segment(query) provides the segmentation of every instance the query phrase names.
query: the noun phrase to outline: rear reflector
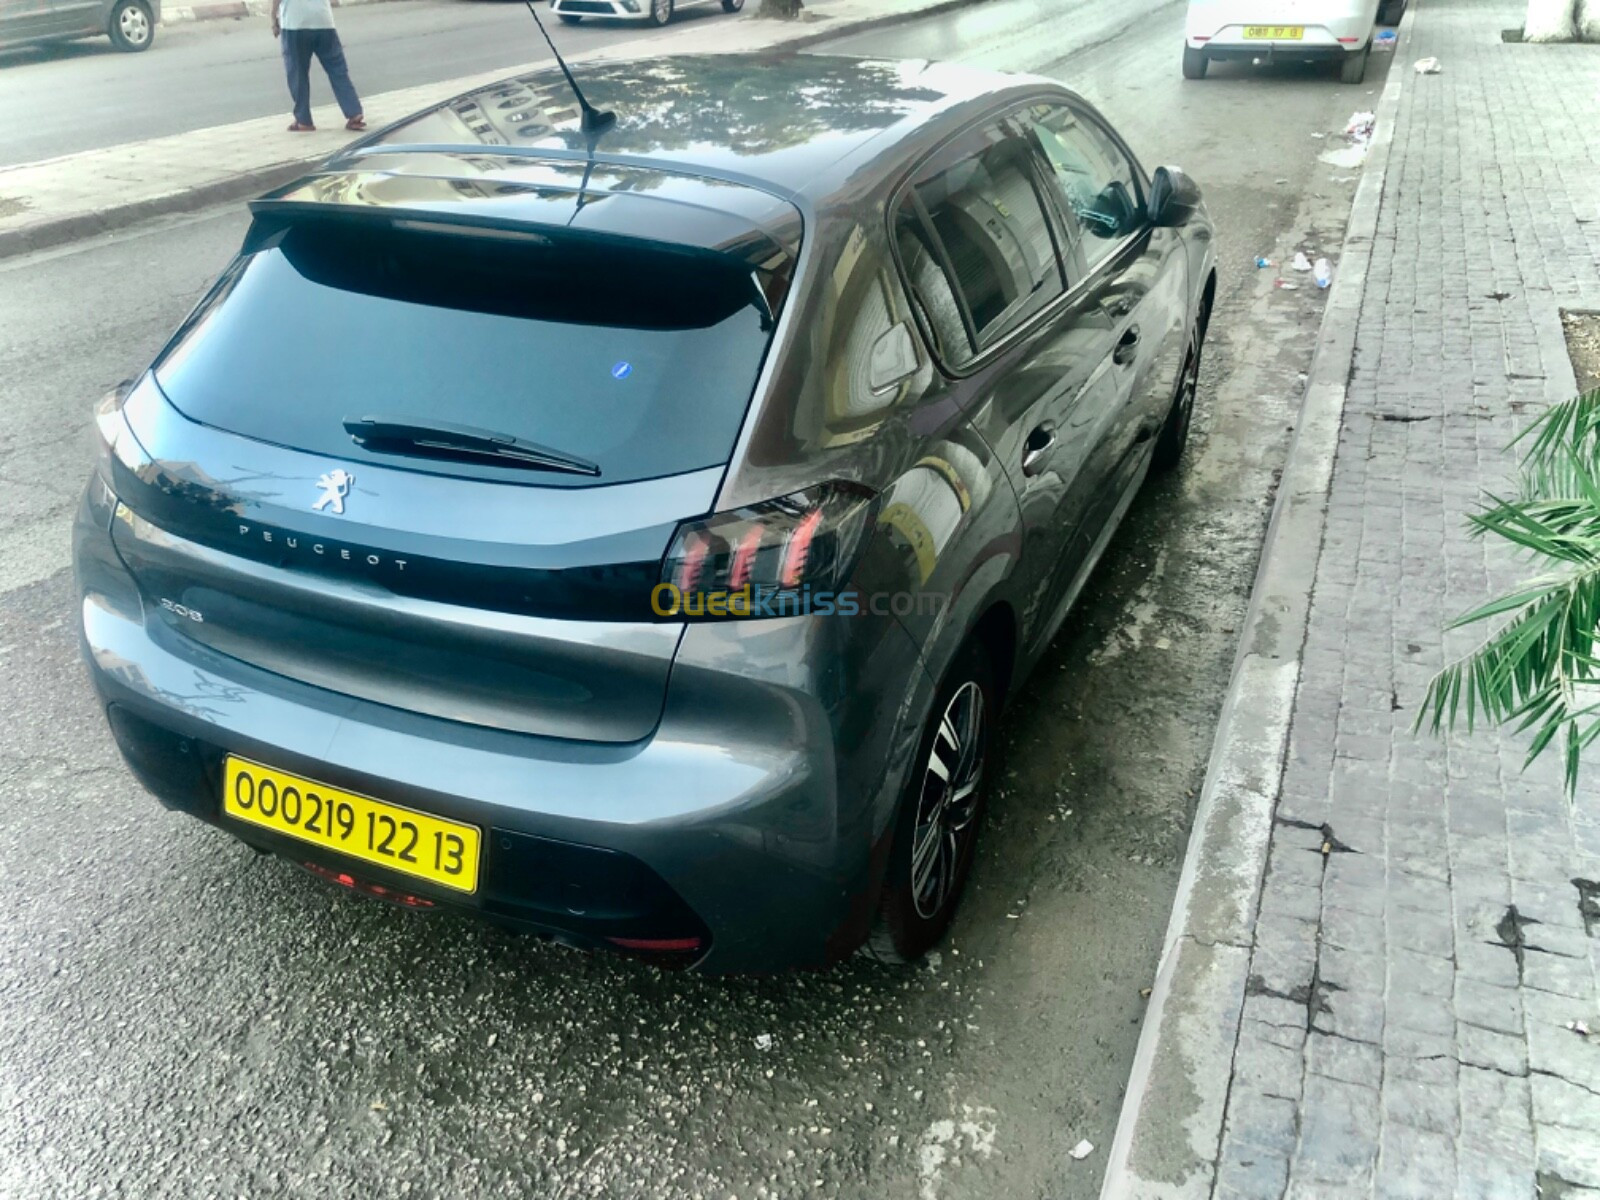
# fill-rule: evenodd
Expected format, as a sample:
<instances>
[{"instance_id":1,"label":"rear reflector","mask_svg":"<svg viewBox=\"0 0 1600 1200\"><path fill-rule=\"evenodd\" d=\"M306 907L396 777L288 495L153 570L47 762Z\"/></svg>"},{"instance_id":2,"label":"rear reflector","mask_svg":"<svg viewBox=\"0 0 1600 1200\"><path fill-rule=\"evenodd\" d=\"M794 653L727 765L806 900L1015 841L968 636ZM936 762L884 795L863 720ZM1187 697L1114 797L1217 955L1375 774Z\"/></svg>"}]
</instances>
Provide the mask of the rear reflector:
<instances>
[{"instance_id":1,"label":"rear reflector","mask_svg":"<svg viewBox=\"0 0 1600 1200\"><path fill-rule=\"evenodd\" d=\"M623 949L657 953L684 953L700 950L702 943L699 937L659 939L608 937L606 940Z\"/></svg>"},{"instance_id":2,"label":"rear reflector","mask_svg":"<svg viewBox=\"0 0 1600 1200\"><path fill-rule=\"evenodd\" d=\"M430 908L435 906L434 901L356 878L346 873L309 862L303 862L305 869L323 879L356 892L412 908Z\"/></svg>"},{"instance_id":3,"label":"rear reflector","mask_svg":"<svg viewBox=\"0 0 1600 1200\"><path fill-rule=\"evenodd\" d=\"M1342 37L1338 39L1340 43L1349 44L1353 44L1357 43L1359 39L1352 37Z\"/></svg>"}]
</instances>

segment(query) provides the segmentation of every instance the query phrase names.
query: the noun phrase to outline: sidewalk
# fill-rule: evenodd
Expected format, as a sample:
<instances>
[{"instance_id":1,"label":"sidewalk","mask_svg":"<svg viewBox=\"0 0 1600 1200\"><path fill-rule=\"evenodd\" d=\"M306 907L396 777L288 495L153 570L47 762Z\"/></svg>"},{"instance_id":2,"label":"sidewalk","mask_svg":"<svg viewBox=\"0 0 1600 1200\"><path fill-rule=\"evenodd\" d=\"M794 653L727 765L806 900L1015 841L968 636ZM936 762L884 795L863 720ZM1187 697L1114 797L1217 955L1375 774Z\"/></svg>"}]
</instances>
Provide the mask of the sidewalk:
<instances>
[{"instance_id":1,"label":"sidewalk","mask_svg":"<svg viewBox=\"0 0 1600 1200\"><path fill-rule=\"evenodd\" d=\"M1164 958L1106 1180L1105 1197L1526 1198L1600 1195L1600 890L1600 762L1589 760L1583 794L1569 809L1554 756L1521 773L1523 739L1481 731L1440 741L1410 731L1434 670L1476 645L1481 629L1441 634L1447 622L1520 579L1526 568L1467 536L1463 518L1486 488L1503 487L1516 459L1505 447L1547 404L1576 394L1558 311L1600 308L1600 48L1504 45L1499 31L1521 24L1520 0L1413 0L1352 222L1208 778ZM1410 65L1426 55L1441 59L1442 75L1416 76Z\"/></svg>"},{"instance_id":2,"label":"sidewalk","mask_svg":"<svg viewBox=\"0 0 1600 1200\"><path fill-rule=\"evenodd\" d=\"M0 169L0 257L37 250L155 216L248 197L290 179L351 140L334 105L313 110L319 133L289 137L283 114ZM572 58L574 62L685 53L723 53L798 46L868 28L902 22L983 0L808 0L805 20L789 22L758 19L753 1L742 16L670 26L663 30L641 29L640 37ZM532 63L363 98L372 129L473 88L548 64ZM1160 0L1132 0L1129 15L1158 7Z\"/></svg>"}]
</instances>

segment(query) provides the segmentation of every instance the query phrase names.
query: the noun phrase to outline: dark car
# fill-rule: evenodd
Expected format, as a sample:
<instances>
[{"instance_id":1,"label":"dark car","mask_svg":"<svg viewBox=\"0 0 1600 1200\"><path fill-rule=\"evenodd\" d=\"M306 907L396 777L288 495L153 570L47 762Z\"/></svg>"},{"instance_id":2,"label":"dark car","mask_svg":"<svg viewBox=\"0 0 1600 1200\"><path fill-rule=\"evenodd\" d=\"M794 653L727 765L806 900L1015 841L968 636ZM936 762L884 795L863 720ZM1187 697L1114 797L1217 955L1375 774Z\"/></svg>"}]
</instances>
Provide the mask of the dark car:
<instances>
[{"instance_id":1,"label":"dark car","mask_svg":"<svg viewBox=\"0 0 1600 1200\"><path fill-rule=\"evenodd\" d=\"M583 84L616 125L587 133L556 71L487 86L379 132L258 203L242 251L143 376L101 404L102 454L75 527L83 644L113 732L135 774L163 802L350 887L419 908L451 904L559 940L729 972L831 963L867 944L885 958L916 959L946 930L972 860L1001 708L1048 645L1148 472L1177 464L1188 432L1214 277L1212 231L1194 186L1177 171L1147 172L1095 109L1055 83L938 65L789 55L587 65Z\"/></svg>"},{"instance_id":2,"label":"dark car","mask_svg":"<svg viewBox=\"0 0 1600 1200\"><path fill-rule=\"evenodd\" d=\"M160 0L0 0L0 49L101 35L108 36L117 49L130 52L144 51L152 45L161 14Z\"/></svg>"}]
</instances>

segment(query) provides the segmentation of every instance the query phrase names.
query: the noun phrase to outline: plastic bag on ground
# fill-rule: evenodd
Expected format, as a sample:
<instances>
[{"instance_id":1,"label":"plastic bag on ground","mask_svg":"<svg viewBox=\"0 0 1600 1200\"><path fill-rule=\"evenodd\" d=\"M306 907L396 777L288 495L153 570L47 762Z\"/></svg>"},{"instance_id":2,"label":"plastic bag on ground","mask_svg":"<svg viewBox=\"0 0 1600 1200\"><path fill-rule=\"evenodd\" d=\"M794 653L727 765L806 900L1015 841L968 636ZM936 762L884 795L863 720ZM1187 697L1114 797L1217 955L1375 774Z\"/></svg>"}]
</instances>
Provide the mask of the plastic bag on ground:
<instances>
[{"instance_id":1,"label":"plastic bag on ground","mask_svg":"<svg viewBox=\"0 0 1600 1200\"><path fill-rule=\"evenodd\" d=\"M1526 42L1536 43L1572 41L1576 36L1576 0L1528 0L1526 19L1523 36Z\"/></svg>"},{"instance_id":2,"label":"plastic bag on ground","mask_svg":"<svg viewBox=\"0 0 1600 1200\"><path fill-rule=\"evenodd\" d=\"M1424 75L1440 74L1443 69L1439 59L1435 57L1429 57L1416 61L1415 68L1416 73Z\"/></svg>"}]
</instances>

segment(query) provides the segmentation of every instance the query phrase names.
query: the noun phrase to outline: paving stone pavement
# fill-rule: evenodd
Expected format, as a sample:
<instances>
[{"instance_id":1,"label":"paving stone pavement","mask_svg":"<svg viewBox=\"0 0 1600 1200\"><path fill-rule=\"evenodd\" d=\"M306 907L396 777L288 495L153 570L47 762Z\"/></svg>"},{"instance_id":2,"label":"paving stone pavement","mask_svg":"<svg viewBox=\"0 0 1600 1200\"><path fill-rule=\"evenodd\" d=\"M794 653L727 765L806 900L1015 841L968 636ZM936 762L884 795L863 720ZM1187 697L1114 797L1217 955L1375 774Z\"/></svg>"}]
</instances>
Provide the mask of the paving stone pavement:
<instances>
[{"instance_id":1,"label":"paving stone pavement","mask_svg":"<svg viewBox=\"0 0 1600 1200\"><path fill-rule=\"evenodd\" d=\"M1443 74L1405 77L1335 464L1283 783L1273 828L1213 1195L1228 1198L1447 1197L1503 1199L1600 1195L1600 762L1591 759L1582 795L1569 807L1554 759L1522 772L1523 741L1482 731L1437 740L1411 730L1432 673L1476 645L1482 630L1442 632L1448 621L1519 580L1526 566L1467 535L1463 518L1487 488L1502 487L1516 461L1506 446L1545 406L1574 386L1558 320L1561 306L1600 309L1600 48L1505 45L1499 31L1522 23L1516 0L1416 0L1410 60L1437 55ZM1586 1039L1566 1026L1580 1019L1596 1032Z\"/></svg>"}]
</instances>

